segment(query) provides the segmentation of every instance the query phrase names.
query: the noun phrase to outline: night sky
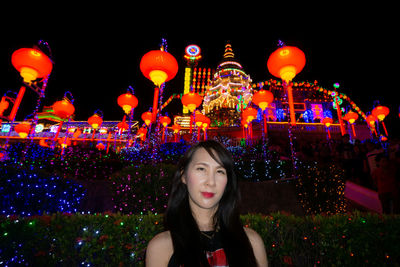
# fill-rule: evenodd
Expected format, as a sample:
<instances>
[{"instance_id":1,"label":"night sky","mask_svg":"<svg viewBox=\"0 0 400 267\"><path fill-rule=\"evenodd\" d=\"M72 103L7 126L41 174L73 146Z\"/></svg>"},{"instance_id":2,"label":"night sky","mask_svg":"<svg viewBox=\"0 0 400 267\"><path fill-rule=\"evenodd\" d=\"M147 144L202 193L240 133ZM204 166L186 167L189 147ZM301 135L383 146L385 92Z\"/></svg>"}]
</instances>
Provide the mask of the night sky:
<instances>
[{"instance_id":1,"label":"night sky","mask_svg":"<svg viewBox=\"0 0 400 267\"><path fill-rule=\"evenodd\" d=\"M372 109L374 100L379 100L381 104L390 107L391 113L387 119L387 125L397 135L399 122L398 116L399 100L392 94L398 94L399 87L397 79L399 54L396 40L398 32L394 16L388 7L379 6L347 7L330 6L307 8L294 7L291 11L283 9L282 5L264 7L246 6L244 2L239 5L225 2L219 7L196 3L189 2L184 6L167 11L167 1L154 10L155 3L146 7L110 6L104 3L89 7L61 6L56 10L48 11L39 7L21 10L16 7L10 11L11 16L1 18L0 68L1 74L0 95L9 90L18 91L20 84L19 74L11 65L11 53L20 47L31 47L41 39L49 43L55 64L46 91L45 105L50 105L61 99L65 91L71 91L75 99L76 120L86 120L97 108L103 111L105 120L121 120L124 113L117 103L117 97L126 91L128 86L132 86L139 101L134 118L139 119L141 114L151 106L153 97L153 84L140 73L139 65L141 57L150 50L159 49L161 38L167 38L168 51L177 58L180 69L176 77L165 85L164 101L173 93L183 92L184 49L189 43L201 46L203 57L198 66L215 68L222 59L225 44L229 40L237 59L255 83L273 78L268 72L266 64L268 56L277 48L278 39L289 45L297 46L305 52L307 61L304 70L294 79L298 81L316 81L325 88L331 89L334 82L340 82L340 91L346 94L366 113ZM32 113L36 99L36 94L28 90L17 115L17 121ZM177 111L181 111L181 103L175 99L166 109L171 118Z\"/></svg>"}]
</instances>

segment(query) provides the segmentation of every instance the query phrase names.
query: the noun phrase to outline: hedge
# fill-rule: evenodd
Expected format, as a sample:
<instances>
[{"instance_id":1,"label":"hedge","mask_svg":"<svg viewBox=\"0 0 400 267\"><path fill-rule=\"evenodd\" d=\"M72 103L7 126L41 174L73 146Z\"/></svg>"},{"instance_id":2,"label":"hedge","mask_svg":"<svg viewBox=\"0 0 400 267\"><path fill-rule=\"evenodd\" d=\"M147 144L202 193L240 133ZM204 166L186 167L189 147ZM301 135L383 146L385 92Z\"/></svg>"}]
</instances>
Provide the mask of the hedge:
<instances>
[{"instance_id":1,"label":"hedge","mask_svg":"<svg viewBox=\"0 0 400 267\"><path fill-rule=\"evenodd\" d=\"M0 265L64 266L144 266L144 254L148 242L154 235L163 230L161 214L131 215L122 215L118 213L98 214L67 214L56 213L30 217L9 216L0 218ZM269 263L273 266L361 266L365 265L380 266L400 266L400 215L384 215L356 212L351 214L322 215L299 217L292 215L277 213L267 215L249 214L240 216L244 225L257 231L265 242Z\"/></svg>"}]
</instances>

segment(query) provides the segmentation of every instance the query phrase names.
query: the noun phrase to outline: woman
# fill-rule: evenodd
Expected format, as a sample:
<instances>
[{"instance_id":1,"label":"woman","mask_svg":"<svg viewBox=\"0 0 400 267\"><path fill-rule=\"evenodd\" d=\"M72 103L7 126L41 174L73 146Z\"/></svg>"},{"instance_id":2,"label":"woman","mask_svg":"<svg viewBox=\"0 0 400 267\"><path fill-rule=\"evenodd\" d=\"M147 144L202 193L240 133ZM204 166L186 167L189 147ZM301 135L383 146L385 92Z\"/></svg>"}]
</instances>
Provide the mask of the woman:
<instances>
[{"instance_id":1,"label":"woman","mask_svg":"<svg viewBox=\"0 0 400 267\"><path fill-rule=\"evenodd\" d=\"M268 266L264 243L260 236L252 229L243 227L239 218L238 205L240 197L237 178L234 173L234 164L230 153L218 142L210 140L195 144L187 151L181 160L172 182L172 187L167 210L164 217L164 224L167 231L158 234L149 242L146 253L146 266L150 267L161 266L169 267L180 266L188 267L195 266Z\"/></svg>"}]
</instances>

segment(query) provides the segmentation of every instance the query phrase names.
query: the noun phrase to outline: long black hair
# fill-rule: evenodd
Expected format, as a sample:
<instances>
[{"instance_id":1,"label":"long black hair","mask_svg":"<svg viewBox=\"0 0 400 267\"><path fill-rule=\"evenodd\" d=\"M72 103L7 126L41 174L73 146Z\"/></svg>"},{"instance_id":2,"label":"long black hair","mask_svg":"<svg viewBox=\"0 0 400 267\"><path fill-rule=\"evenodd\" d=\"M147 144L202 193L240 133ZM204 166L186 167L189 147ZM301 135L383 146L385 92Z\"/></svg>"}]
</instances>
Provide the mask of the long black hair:
<instances>
[{"instance_id":1,"label":"long black hair","mask_svg":"<svg viewBox=\"0 0 400 267\"><path fill-rule=\"evenodd\" d=\"M212 140L207 140L196 144L187 150L185 154L178 163L178 167L173 178L170 196L167 209L164 216L164 223L165 229L170 231L175 255L180 264L186 267L200 267L209 266L204 249L204 247L200 240L200 230L192 214L189 204L189 199L187 186L182 181L182 176L186 171L196 151L203 147L215 161L225 168L227 176L227 182L224 193L220 200L218 207L213 219L214 227L218 227L220 233L222 238L222 244L230 266L257 266L256 261L251 244L243 228L239 215L238 204L240 200L240 193L238 185L238 181L234 171L234 163L230 152L222 145L216 141Z\"/></svg>"}]
</instances>

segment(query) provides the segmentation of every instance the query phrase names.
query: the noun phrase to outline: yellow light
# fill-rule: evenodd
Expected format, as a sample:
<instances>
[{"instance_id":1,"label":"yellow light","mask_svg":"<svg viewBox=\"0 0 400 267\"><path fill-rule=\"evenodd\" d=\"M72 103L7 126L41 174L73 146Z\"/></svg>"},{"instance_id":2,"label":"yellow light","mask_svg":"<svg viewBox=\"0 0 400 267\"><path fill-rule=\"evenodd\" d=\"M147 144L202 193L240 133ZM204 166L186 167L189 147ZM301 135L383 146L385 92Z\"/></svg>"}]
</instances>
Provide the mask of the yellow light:
<instances>
[{"instance_id":1,"label":"yellow light","mask_svg":"<svg viewBox=\"0 0 400 267\"><path fill-rule=\"evenodd\" d=\"M145 120L145 124L148 126L149 124L150 126L151 120Z\"/></svg>"},{"instance_id":2,"label":"yellow light","mask_svg":"<svg viewBox=\"0 0 400 267\"><path fill-rule=\"evenodd\" d=\"M95 123L93 125L92 123L92 127L95 129L97 129L99 125Z\"/></svg>"},{"instance_id":3,"label":"yellow light","mask_svg":"<svg viewBox=\"0 0 400 267\"><path fill-rule=\"evenodd\" d=\"M19 135L21 138L25 138L29 135L28 134L24 132L20 132Z\"/></svg>"},{"instance_id":4,"label":"yellow light","mask_svg":"<svg viewBox=\"0 0 400 267\"><path fill-rule=\"evenodd\" d=\"M378 116L377 114L377 119L378 117L379 121L383 121L385 119L385 115L383 114L379 114Z\"/></svg>"},{"instance_id":5,"label":"yellow light","mask_svg":"<svg viewBox=\"0 0 400 267\"><path fill-rule=\"evenodd\" d=\"M149 75L151 79L156 86L160 86L165 82L168 77L168 76L164 71L158 70L154 70L150 72Z\"/></svg>"},{"instance_id":6,"label":"yellow light","mask_svg":"<svg viewBox=\"0 0 400 267\"><path fill-rule=\"evenodd\" d=\"M21 67L20 73L21 77L23 77L24 82L28 83L32 82L32 81L37 79L38 75L38 72L35 70L31 68L27 67Z\"/></svg>"},{"instance_id":7,"label":"yellow light","mask_svg":"<svg viewBox=\"0 0 400 267\"><path fill-rule=\"evenodd\" d=\"M325 125L326 127L330 127L331 123L326 123Z\"/></svg>"},{"instance_id":8,"label":"yellow light","mask_svg":"<svg viewBox=\"0 0 400 267\"><path fill-rule=\"evenodd\" d=\"M263 102L259 103L259 106L263 112L266 108L267 108L268 104L267 102Z\"/></svg>"},{"instance_id":9,"label":"yellow light","mask_svg":"<svg viewBox=\"0 0 400 267\"><path fill-rule=\"evenodd\" d=\"M131 112L132 108L132 106L128 105L123 105L123 107L122 107L125 113L128 114Z\"/></svg>"},{"instance_id":10,"label":"yellow light","mask_svg":"<svg viewBox=\"0 0 400 267\"><path fill-rule=\"evenodd\" d=\"M190 104L186 106L188 107L187 108L192 112L196 109L196 105L194 104Z\"/></svg>"},{"instance_id":11,"label":"yellow light","mask_svg":"<svg viewBox=\"0 0 400 267\"><path fill-rule=\"evenodd\" d=\"M280 56L286 56L290 53L289 49L283 49L279 52Z\"/></svg>"},{"instance_id":12,"label":"yellow light","mask_svg":"<svg viewBox=\"0 0 400 267\"><path fill-rule=\"evenodd\" d=\"M280 75L281 79L287 82L291 81L296 75L296 68L293 66L291 65L283 67L280 71Z\"/></svg>"},{"instance_id":13,"label":"yellow light","mask_svg":"<svg viewBox=\"0 0 400 267\"><path fill-rule=\"evenodd\" d=\"M355 119L349 119L349 123L352 124L355 122Z\"/></svg>"}]
</instances>

